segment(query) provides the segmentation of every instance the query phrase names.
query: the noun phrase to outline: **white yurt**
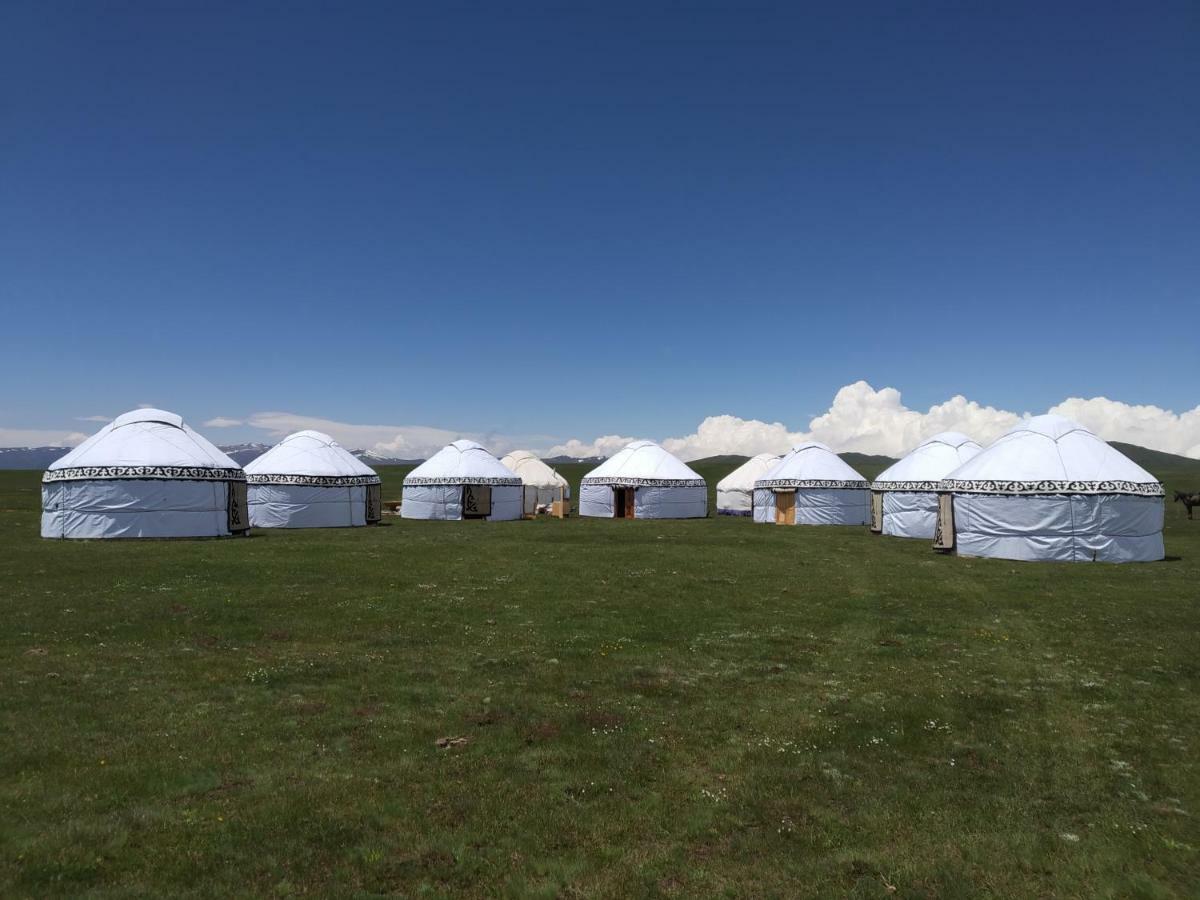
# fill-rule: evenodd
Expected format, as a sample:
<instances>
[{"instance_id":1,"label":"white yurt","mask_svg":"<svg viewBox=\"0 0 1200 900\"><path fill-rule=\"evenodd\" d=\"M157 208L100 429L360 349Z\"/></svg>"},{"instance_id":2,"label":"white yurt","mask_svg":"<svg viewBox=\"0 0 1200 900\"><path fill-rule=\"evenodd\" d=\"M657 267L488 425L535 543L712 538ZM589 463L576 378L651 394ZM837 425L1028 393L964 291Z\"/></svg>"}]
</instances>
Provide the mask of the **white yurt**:
<instances>
[{"instance_id":1,"label":"white yurt","mask_svg":"<svg viewBox=\"0 0 1200 900\"><path fill-rule=\"evenodd\" d=\"M245 466L247 484L250 522L253 527L282 527L286 528L359 526L378 523L381 511L379 476L328 435L318 431L304 430L290 435Z\"/></svg>"},{"instance_id":2,"label":"white yurt","mask_svg":"<svg viewBox=\"0 0 1200 900\"><path fill-rule=\"evenodd\" d=\"M525 514L534 514L539 506L546 506L557 500L569 500L571 495L569 484L565 478L530 451L518 450L510 453L501 459L502 464L521 478L524 494L523 509Z\"/></svg>"},{"instance_id":3,"label":"white yurt","mask_svg":"<svg viewBox=\"0 0 1200 900\"><path fill-rule=\"evenodd\" d=\"M753 495L755 482L765 476L766 472L781 459L778 455L763 453L752 457L720 481L716 487L717 515L751 516L753 511Z\"/></svg>"},{"instance_id":4,"label":"white yurt","mask_svg":"<svg viewBox=\"0 0 1200 900\"><path fill-rule=\"evenodd\" d=\"M579 515L596 517L652 519L707 517L707 485L703 478L681 461L653 441L634 441L586 475L580 483Z\"/></svg>"},{"instance_id":5,"label":"white yurt","mask_svg":"<svg viewBox=\"0 0 1200 900\"><path fill-rule=\"evenodd\" d=\"M469 440L456 440L411 471L403 483L401 514L402 518L447 520L484 519L493 521L521 519L523 504L523 487L521 479L479 444Z\"/></svg>"},{"instance_id":6,"label":"white yurt","mask_svg":"<svg viewBox=\"0 0 1200 900\"><path fill-rule=\"evenodd\" d=\"M125 413L49 466L43 477L41 534L47 538L155 538L224 536L248 531L245 475L238 464L185 424L180 416L163 410L144 408Z\"/></svg>"},{"instance_id":7,"label":"white yurt","mask_svg":"<svg viewBox=\"0 0 1200 900\"><path fill-rule=\"evenodd\" d=\"M823 443L807 442L795 447L755 482L753 515L756 523L827 525L868 525L870 509L868 482Z\"/></svg>"},{"instance_id":8,"label":"white yurt","mask_svg":"<svg viewBox=\"0 0 1200 900\"><path fill-rule=\"evenodd\" d=\"M945 478L940 485L938 522L934 538L935 547L965 555L1021 560L1094 561L1149 561L1163 559L1164 490L1152 475L1079 424L1059 416L1045 415L1025 420Z\"/></svg>"},{"instance_id":9,"label":"white yurt","mask_svg":"<svg viewBox=\"0 0 1200 900\"><path fill-rule=\"evenodd\" d=\"M926 440L879 475L872 484L872 532L911 538L932 539L936 525L939 483L947 475L981 451L980 445L960 432L942 432Z\"/></svg>"}]
</instances>

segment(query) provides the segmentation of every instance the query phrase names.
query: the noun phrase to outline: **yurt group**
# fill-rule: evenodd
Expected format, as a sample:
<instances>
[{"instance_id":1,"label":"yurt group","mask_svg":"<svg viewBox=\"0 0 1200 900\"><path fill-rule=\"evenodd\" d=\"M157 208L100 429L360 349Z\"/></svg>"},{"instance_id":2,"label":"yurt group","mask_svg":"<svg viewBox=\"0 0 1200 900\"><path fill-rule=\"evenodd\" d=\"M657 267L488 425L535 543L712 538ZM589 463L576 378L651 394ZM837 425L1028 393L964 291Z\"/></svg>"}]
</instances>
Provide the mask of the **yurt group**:
<instances>
[{"instance_id":1,"label":"yurt group","mask_svg":"<svg viewBox=\"0 0 1200 900\"><path fill-rule=\"evenodd\" d=\"M747 516L756 524L869 526L874 533L932 541L936 549L968 556L1023 560L1129 562L1163 559L1164 489L1153 476L1084 427L1062 417L1047 415L1024 420L985 449L964 435L948 431L929 438L869 483L823 443L806 442L778 457L763 453L750 459L717 484L717 515ZM243 468L171 412L140 408L120 416L48 467L43 477L41 533L44 538L160 538L228 536L259 528L350 527L379 523L382 513L380 476L327 435L312 430L293 433ZM400 515L409 520L519 520L571 492L564 478L530 452L517 451L500 460L474 441L457 439L410 472L404 480ZM580 516L626 519L704 518L709 514L706 480L658 444L643 440L631 443L582 478L578 501Z\"/></svg>"}]
</instances>

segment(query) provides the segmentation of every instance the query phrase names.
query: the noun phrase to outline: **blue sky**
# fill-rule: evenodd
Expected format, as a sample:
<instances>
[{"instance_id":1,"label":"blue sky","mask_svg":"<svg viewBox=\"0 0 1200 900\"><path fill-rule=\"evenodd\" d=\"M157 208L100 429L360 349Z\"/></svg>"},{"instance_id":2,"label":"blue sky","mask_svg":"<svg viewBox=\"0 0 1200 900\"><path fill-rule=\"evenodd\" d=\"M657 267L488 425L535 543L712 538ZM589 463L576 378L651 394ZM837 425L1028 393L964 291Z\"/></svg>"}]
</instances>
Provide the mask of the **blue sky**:
<instances>
[{"instance_id":1,"label":"blue sky","mask_svg":"<svg viewBox=\"0 0 1200 900\"><path fill-rule=\"evenodd\" d=\"M921 411L956 394L997 409L1040 412L1069 397L1104 398L1183 411L1200 404L1200 10L1195 4L854 4L535 4L77 3L8 2L0 13L0 384L0 429L95 429L76 420L152 402L199 422L279 411L349 423L390 423L561 440L602 435L680 436L717 413L805 428L845 384L892 386ZM221 440L261 436L262 430L236 425Z\"/></svg>"}]
</instances>

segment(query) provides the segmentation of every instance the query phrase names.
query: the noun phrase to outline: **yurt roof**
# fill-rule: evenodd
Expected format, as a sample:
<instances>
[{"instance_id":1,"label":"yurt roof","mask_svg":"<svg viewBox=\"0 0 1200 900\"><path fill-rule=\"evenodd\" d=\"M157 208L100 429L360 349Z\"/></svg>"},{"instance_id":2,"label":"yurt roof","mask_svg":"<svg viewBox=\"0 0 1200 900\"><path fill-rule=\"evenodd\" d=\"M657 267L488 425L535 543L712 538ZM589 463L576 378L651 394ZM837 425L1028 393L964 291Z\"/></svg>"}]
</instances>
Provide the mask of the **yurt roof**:
<instances>
[{"instance_id":1,"label":"yurt roof","mask_svg":"<svg viewBox=\"0 0 1200 900\"><path fill-rule=\"evenodd\" d=\"M951 472L981 452L981 446L960 432L942 432L924 441L904 457L879 474L871 486L877 490L908 491L936 491L940 482Z\"/></svg>"},{"instance_id":2,"label":"yurt roof","mask_svg":"<svg viewBox=\"0 0 1200 900\"><path fill-rule=\"evenodd\" d=\"M847 464L825 444L813 441L797 445L765 473L755 484L756 488L792 487L796 488L851 489L865 488L869 485L862 476Z\"/></svg>"},{"instance_id":3,"label":"yurt roof","mask_svg":"<svg viewBox=\"0 0 1200 900\"><path fill-rule=\"evenodd\" d=\"M479 444L469 440L458 440L449 444L416 468L404 480L404 485L441 484L466 484L521 485L522 480Z\"/></svg>"},{"instance_id":4,"label":"yurt roof","mask_svg":"<svg viewBox=\"0 0 1200 900\"><path fill-rule=\"evenodd\" d=\"M780 460L780 456L773 454L763 453L752 457L719 481L717 485L717 491L752 491L757 480L763 478L768 470Z\"/></svg>"},{"instance_id":5,"label":"yurt roof","mask_svg":"<svg viewBox=\"0 0 1200 900\"><path fill-rule=\"evenodd\" d=\"M567 485L567 480L551 467L530 451L519 450L511 452L501 459L501 463L507 468L519 476L524 484L531 487L548 488L554 488Z\"/></svg>"},{"instance_id":6,"label":"yurt roof","mask_svg":"<svg viewBox=\"0 0 1200 900\"><path fill-rule=\"evenodd\" d=\"M941 483L940 489L957 492L1004 494L1133 494L1161 496L1164 490L1155 477L1078 423L1057 415L1043 415L1021 422L986 449L950 473Z\"/></svg>"},{"instance_id":7,"label":"yurt roof","mask_svg":"<svg viewBox=\"0 0 1200 900\"><path fill-rule=\"evenodd\" d=\"M44 476L43 481L113 479L238 480L245 479L241 467L206 439L188 427L179 415L162 410L145 408L123 414L49 466Z\"/></svg>"},{"instance_id":8,"label":"yurt roof","mask_svg":"<svg viewBox=\"0 0 1200 900\"><path fill-rule=\"evenodd\" d=\"M646 440L639 440L631 443L587 474L581 481L585 484L609 484L633 486L703 486L707 483L696 472L656 443Z\"/></svg>"},{"instance_id":9,"label":"yurt roof","mask_svg":"<svg viewBox=\"0 0 1200 900\"><path fill-rule=\"evenodd\" d=\"M379 483L379 477L374 471L326 434L311 429L290 434L269 450L244 466L249 483L296 484L331 484L336 486Z\"/></svg>"}]
</instances>

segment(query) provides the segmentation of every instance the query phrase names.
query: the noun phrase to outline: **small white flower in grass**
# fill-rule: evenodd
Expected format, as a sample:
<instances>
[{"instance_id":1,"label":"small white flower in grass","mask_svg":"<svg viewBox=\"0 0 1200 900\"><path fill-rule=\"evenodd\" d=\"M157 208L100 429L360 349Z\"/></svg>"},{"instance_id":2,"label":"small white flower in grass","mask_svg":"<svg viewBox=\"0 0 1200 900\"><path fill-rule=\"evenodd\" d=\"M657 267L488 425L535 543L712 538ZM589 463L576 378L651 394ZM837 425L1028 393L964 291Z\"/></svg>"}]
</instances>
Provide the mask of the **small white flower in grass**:
<instances>
[{"instance_id":1,"label":"small white flower in grass","mask_svg":"<svg viewBox=\"0 0 1200 900\"><path fill-rule=\"evenodd\" d=\"M1078 834L1068 832L1060 833L1060 837L1064 840L1071 843L1078 843L1081 839Z\"/></svg>"}]
</instances>

